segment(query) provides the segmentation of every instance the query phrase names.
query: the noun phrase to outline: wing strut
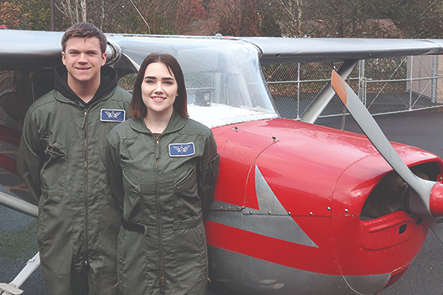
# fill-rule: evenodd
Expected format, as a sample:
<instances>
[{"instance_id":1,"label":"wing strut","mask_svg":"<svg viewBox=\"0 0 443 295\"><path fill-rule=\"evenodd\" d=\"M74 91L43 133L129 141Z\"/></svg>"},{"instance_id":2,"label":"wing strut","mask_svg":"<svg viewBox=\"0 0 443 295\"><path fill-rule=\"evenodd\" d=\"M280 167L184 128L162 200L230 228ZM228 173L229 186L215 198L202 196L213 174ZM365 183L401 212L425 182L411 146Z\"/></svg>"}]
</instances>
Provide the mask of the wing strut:
<instances>
[{"instance_id":1,"label":"wing strut","mask_svg":"<svg viewBox=\"0 0 443 295\"><path fill-rule=\"evenodd\" d=\"M9 208L14 210L32 217L37 218L38 216L38 207L23 200L14 197L2 192L0 192L0 205L2 205Z\"/></svg>"},{"instance_id":2,"label":"wing strut","mask_svg":"<svg viewBox=\"0 0 443 295\"><path fill-rule=\"evenodd\" d=\"M334 70L331 81L332 86L339 96L351 115L368 138L383 157L405 182L413 189L414 193L409 196L409 205L411 212L418 216L422 217L439 239L443 242L443 225L442 221L443 211L443 185L439 182L425 180L415 175L406 165L387 139L380 128L366 108L354 92Z\"/></svg>"},{"instance_id":3,"label":"wing strut","mask_svg":"<svg viewBox=\"0 0 443 295\"><path fill-rule=\"evenodd\" d=\"M302 115L301 121L309 123L314 123L320 115L321 113L328 104L335 94L334 90L329 82L318 95L315 101L306 112ZM350 74L358 62L358 60L349 60L344 62L342 66L339 68L338 73L345 80Z\"/></svg>"},{"instance_id":4,"label":"wing strut","mask_svg":"<svg viewBox=\"0 0 443 295\"><path fill-rule=\"evenodd\" d=\"M23 293L23 291L19 288L26 280L37 268L40 264L40 257L38 252L33 258L29 260L27 264L17 276L13 281L8 284L4 283L0 283L0 294L7 295L18 295Z\"/></svg>"}]
</instances>

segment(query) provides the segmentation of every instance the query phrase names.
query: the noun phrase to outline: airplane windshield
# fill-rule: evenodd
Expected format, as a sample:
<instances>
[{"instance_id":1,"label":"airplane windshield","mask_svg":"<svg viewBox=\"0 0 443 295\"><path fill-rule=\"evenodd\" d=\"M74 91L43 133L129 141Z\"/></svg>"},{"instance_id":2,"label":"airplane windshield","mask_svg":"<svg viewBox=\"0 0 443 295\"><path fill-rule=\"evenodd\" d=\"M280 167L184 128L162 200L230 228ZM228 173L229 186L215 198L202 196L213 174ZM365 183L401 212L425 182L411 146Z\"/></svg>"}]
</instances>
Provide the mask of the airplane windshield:
<instances>
[{"instance_id":1,"label":"airplane windshield","mask_svg":"<svg viewBox=\"0 0 443 295\"><path fill-rule=\"evenodd\" d=\"M260 68L257 49L252 45L243 41L226 39L206 38L147 37L135 36L110 36L122 48L123 56L115 66L120 73L119 68L130 62L139 66L147 55L154 52L168 53L176 57L183 69L188 96L188 110L191 118L211 127L253 120L277 117L271 98ZM171 41L175 42L175 46L171 46Z\"/></svg>"}]
</instances>

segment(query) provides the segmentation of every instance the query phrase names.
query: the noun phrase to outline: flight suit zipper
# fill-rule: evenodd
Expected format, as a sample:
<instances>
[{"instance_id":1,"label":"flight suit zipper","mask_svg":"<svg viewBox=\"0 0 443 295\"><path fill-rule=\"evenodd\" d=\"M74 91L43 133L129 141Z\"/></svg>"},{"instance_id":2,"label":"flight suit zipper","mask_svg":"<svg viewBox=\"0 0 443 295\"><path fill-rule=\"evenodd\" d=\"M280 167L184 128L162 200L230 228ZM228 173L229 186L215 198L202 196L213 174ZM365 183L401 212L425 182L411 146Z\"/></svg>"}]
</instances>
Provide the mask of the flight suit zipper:
<instances>
[{"instance_id":1,"label":"flight suit zipper","mask_svg":"<svg viewBox=\"0 0 443 295\"><path fill-rule=\"evenodd\" d=\"M88 237L89 229L88 231L89 218L89 214L88 210L89 206L88 197L88 171L87 173L88 167L88 139L87 141L88 133L87 124L88 110L92 108L95 105L99 102L94 102L88 107L83 109L84 113L84 123L83 127L84 141L84 252L83 250L84 256L84 265L86 266L89 264L88 259L88 255L89 249L88 244L89 240Z\"/></svg>"},{"instance_id":2,"label":"flight suit zipper","mask_svg":"<svg viewBox=\"0 0 443 295\"><path fill-rule=\"evenodd\" d=\"M163 289L166 285L164 274L164 261L163 244L162 235L163 235L162 231L161 212L160 196L159 189L160 191L159 178L159 168L160 146L159 141L161 135L154 135L156 143L155 152L155 171L156 191L156 195L157 217L158 237L159 257L160 279L160 288Z\"/></svg>"},{"instance_id":3,"label":"flight suit zipper","mask_svg":"<svg viewBox=\"0 0 443 295\"><path fill-rule=\"evenodd\" d=\"M84 112L84 125L83 129L84 133L84 263L87 267L88 263L88 192L88 188L87 167L88 169L87 160L88 162L87 153L87 110L85 107Z\"/></svg>"}]
</instances>

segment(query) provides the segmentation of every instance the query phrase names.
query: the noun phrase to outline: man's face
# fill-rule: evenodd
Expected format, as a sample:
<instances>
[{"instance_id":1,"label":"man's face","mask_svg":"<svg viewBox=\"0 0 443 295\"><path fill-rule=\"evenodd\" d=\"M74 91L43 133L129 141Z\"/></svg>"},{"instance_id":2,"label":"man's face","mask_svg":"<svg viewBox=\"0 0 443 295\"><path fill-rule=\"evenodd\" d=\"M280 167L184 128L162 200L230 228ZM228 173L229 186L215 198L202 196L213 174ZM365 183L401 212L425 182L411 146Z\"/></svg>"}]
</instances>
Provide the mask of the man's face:
<instances>
[{"instance_id":1,"label":"man's face","mask_svg":"<svg viewBox=\"0 0 443 295\"><path fill-rule=\"evenodd\" d=\"M84 37L70 37L66 43L66 48L64 52L62 52L62 60L67 69L69 77L68 78L68 83L71 81L75 83L87 82L100 79L100 68L106 63L106 53L101 53L99 39L96 37L82 38Z\"/></svg>"}]
</instances>

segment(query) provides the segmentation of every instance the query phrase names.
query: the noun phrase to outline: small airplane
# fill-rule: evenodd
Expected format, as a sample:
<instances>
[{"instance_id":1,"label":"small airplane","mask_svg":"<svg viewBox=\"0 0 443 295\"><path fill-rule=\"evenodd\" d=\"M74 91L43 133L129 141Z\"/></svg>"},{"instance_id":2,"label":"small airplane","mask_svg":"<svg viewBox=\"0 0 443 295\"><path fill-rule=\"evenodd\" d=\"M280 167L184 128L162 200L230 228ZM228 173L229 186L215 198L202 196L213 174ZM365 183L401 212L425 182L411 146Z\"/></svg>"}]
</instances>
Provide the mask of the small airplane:
<instances>
[{"instance_id":1,"label":"small airplane","mask_svg":"<svg viewBox=\"0 0 443 295\"><path fill-rule=\"evenodd\" d=\"M118 70L121 85L129 89L141 62L151 52L162 52L174 55L182 65L188 92L188 109L191 117L212 128L221 158L219 175L213 203L205 225L209 255L211 283L233 292L248 294L376 294L393 284L403 275L425 241L429 228L443 241L443 160L435 155L415 147L389 142L365 108L344 81L359 60L398 56L443 54L443 40L271 38L259 37L241 38L108 34L108 64ZM8 175L0 178L0 204L37 218L38 212L35 202L15 172L15 158L23 117L30 104L52 88L54 67L61 63L61 32L46 32L2 30L0 36L3 45L0 50L0 169ZM281 119L274 107L260 64L317 62L322 61L343 62L300 120ZM335 94L335 90L367 136L320 126L313 124ZM13 282L0 284L0 289L18 295L20 285L39 263L38 254Z\"/></svg>"}]
</instances>

